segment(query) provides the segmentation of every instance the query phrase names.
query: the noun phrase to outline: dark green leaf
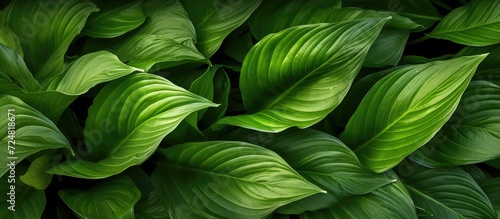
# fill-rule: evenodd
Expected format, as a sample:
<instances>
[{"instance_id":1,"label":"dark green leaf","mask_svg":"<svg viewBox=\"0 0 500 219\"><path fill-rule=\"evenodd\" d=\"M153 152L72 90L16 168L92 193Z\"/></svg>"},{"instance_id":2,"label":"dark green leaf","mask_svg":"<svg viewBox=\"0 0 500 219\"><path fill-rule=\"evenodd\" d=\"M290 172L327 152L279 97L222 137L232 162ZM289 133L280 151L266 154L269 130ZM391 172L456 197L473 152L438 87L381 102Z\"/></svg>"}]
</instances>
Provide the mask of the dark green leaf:
<instances>
[{"instance_id":1,"label":"dark green leaf","mask_svg":"<svg viewBox=\"0 0 500 219\"><path fill-rule=\"evenodd\" d=\"M117 219L134 218L134 204L140 199L141 195L140 191L136 187L133 181L129 178L125 176L118 176L101 181L96 185L86 190L77 189L65 190L60 190L58 193L61 198L69 208L71 208L76 215L82 218L98 218Z\"/></svg>"}]
</instances>

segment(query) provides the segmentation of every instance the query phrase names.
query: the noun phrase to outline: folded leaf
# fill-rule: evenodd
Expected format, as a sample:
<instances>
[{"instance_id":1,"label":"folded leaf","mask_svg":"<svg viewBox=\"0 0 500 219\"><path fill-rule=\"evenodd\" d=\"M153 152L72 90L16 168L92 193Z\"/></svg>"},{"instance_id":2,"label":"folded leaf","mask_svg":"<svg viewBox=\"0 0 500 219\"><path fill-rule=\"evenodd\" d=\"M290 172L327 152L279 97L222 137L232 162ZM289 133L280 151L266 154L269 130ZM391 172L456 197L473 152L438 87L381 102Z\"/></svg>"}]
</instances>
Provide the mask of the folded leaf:
<instances>
[{"instance_id":1,"label":"folded leaf","mask_svg":"<svg viewBox=\"0 0 500 219\"><path fill-rule=\"evenodd\" d=\"M197 36L196 45L198 49L205 57L210 58L219 48L226 36L245 22L260 4L263 0L257 0L235 1L228 2L224 0L203 1L181 0L182 4L189 15L190 20L192 21L196 31Z\"/></svg>"},{"instance_id":2,"label":"folded leaf","mask_svg":"<svg viewBox=\"0 0 500 219\"><path fill-rule=\"evenodd\" d=\"M412 65L398 68L375 84L362 101L348 123L344 132L340 135L340 139L354 150L363 165L375 172L383 172L395 166L408 155L429 141L452 115L456 108L461 97L480 62L484 59L485 55L455 58L447 61L437 61L420 65Z\"/></svg>"},{"instance_id":3,"label":"folded leaf","mask_svg":"<svg viewBox=\"0 0 500 219\"><path fill-rule=\"evenodd\" d=\"M434 137L430 142L410 156L412 160L420 164L433 167L462 165L479 163L497 158L500 158L500 107L500 87L489 82L485 81L473 81L469 86L465 92L458 107L453 116Z\"/></svg>"},{"instance_id":4,"label":"folded leaf","mask_svg":"<svg viewBox=\"0 0 500 219\"><path fill-rule=\"evenodd\" d=\"M410 192L416 205L421 207L433 213L432 218L446 218L495 219L496 215L491 202L483 191L470 175L462 169L459 168L421 169L417 171L409 177L404 180L405 185Z\"/></svg>"},{"instance_id":5,"label":"folded leaf","mask_svg":"<svg viewBox=\"0 0 500 219\"><path fill-rule=\"evenodd\" d=\"M380 34L376 40L373 44L368 53L364 64L362 65L365 67L374 67L395 66L398 64L402 56L408 39L410 35L410 30L382 30Z\"/></svg>"},{"instance_id":6,"label":"folded leaf","mask_svg":"<svg viewBox=\"0 0 500 219\"><path fill-rule=\"evenodd\" d=\"M46 200L45 191L36 189L25 184L18 178L22 173L26 172L27 167L23 165L16 165L16 171L15 178L11 178L6 175L0 178L0 191L7 200L3 200L0 204L0 218L5 219L38 218L42 218L42 213L44 212L46 204ZM14 204L13 210L7 208L11 206L9 202L10 199L14 200L13 204ZM11 191L10 186L15 186L15 190ZM9 179L15 179L15 181L11 181L12 183L9 182ZM11 198L11 194L15 193Z\"/></svg>"},{"instance_id":7,"label":"folded leaf","mask_svg":"<svg viewBox=\"0 0 500 219\"><path fill-rule=\"evenodd\" d=\"M445 17L429 35L430 37L449 40L461 44L471 46L486 46L500 43L500 1L482 0L473 0L468 4L454 10Z\"/></svg>"},{"instance_id":8,"label":"folded leaf","mask_svg":"<svg viewBox=\"0 0 500 219\"><path fill-rule=\"evenodd\" d=\"M100 10L98 13L91 14L82 32L87 35L94 38L113 38L124 34L140 26L146 19L143 9L143 1L134 1L127 4L115 2L110 2L102 1L97 3Z\"/></svg>"},{"instance_id":9,"label":"folded leaf","mask_svg":"<svg viewBox=\"0 0 500 219\"><path fill-rule=\"evenodd\" d=\"M401 182L397 181L397 182L382 187L366 195L356 196L330 208L312 212L307 212L300 215L301 219L353 219L378 218L405 219L416 219L417 217L414 204L409 193ZM394 173L390 172L388 174L390 178L397 177Z\"/></svg>"},{"instance_id":10,"label":"folded leaf","mask_svg":"<svg viewBox=\"0 0 500 219\"><path fill-rule=\"evenodd\" d=\"M217 105L203 98L193 94L175 85L163 78L155 75L144 73L138 73L121 78L110 83L103 88L94 100L94 104L90 107L84 132L86 147L90 154L83 159L66 161L52 168L49 173L89 179L104 178L117 174L131 166L141 164L154 152L163 138L174 129L188 115L201 109Z\"/></svg>"},{"instance_id":11,"label":"folded leaf","mask_svg":"<svg viewBox=\"0 0 500 219\"><path fill-rule=\"evenodd\" d=\"M291 127L306 128L316 123L328 115L342 100L352 83L362 64L370 46L375 40L387 19L369 19L332 24L319 24L296 26L268 36L253 47L244 60L241 72L240 85L244 104L249 114L222 118L216 124L220 125L224 124L235 125L250 129L269 132L278 132ZM319 44L325 49L317 49Z\"/></svg>"},{"instance_id":12,"label":"folded leaf","mask_svg":"<svg viewBox=\"0 0 500 219\"><path fill-rule=\"evenodd\" d=\"M53 163L52 160L51 155L45 154L40 156L33 161L24 175L20 176L20 180L27 185L31 186L39 190L45 190L50 183L52 179L52 175L44 172L49 169Z\"/></svg>"},{"instance_id":13,"label":"folded leaf","mask_svg":"<svg viewBox=\"0 0 500 219\"><path fill-rule=\"evenodd\" d=\"M187 143L159 150L162 159L159 160L159 167L152 172L152 181L155 188L167 209L171 218L262 218L270 214L277 208L286 204L323 191L316 186L308 182L296 172L277 154L264 148L243 142L229 141L220 141L212 142L208 141L197 143Z\"/></svg>"},{"instance_id":14,"label":"folded leaf","mask_svg":"<svg viewBox=\"0 0 500 219\"><path fill-rule=\"evenodd\" d=\"M15 0L10 4L6 13L6 20L7 24L19 37L24 52L26 64L38 81L43 85L54 77L62 73L64 65L64 56L70 44L75 36L79 34L85 24L86 20L90 13L97 11L96 7L91 1L87 0L51 1L46 1L37 3L27 0Z\"/></svg>"},{"instance_id":15,"label":"folded leaf","mask_svg":"<svg viewBox=\"0 0 500 219\"><path fill-rule=\"evenodd\" d=\"M134 218L134 214L133 211L135 203L140 199L141 195L140 191L136 187L133 181L129 178L125 176L117 176L106 180L105 180L87 190L76 189L66 190L60 190L58 193L61 198L69 208L71 208L76 215L82 218L107 218L111 219Z\"/></svg>"},{"instance_id":16,"label":"folded leaf","mask_svg":"<svg viewBox=\"0 0 500 219\"><path fill-rule=\"evenodd\" d=\"M19 97L27 92L31 92L40 90L41 86L28 69L21 55L11 48L7 46L0 43L0 93L5 94L13 95Z\"/></svg>"},{"instance_id":17,"label":"folded leaf","mask_svg":"<svg viewBox=\"0 0 500 219\"><path fill-rule=\"evenodd\" d=\"M65 148L72 152L71 145L68 141L52 121L51 121L38 111L26 104L16 97L5 95L0 95L0 112L3 112L3 118L0 118L0 132L5 134L0 140L0 144L5 146L0 148L0 156L3 157L0 168L0 175L4 175L9 169L9 163L14 162L19 163L26 157L43 150ZM12 135L7 134L9 129Z\"/></svg>"}]
</instances>

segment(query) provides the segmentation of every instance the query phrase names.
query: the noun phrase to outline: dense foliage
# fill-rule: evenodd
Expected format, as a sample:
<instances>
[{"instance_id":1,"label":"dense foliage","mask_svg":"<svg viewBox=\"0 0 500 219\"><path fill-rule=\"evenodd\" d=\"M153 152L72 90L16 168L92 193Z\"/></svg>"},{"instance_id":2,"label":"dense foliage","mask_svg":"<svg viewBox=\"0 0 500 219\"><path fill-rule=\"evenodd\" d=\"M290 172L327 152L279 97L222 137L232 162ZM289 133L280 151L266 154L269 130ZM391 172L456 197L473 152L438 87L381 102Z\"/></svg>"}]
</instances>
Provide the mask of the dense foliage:
<instances>
[{"instance_id":1,"label":"dense foliage","mask_svg":"<svg viewBox=\"0 0 500 219\"><path fill-rule=\"evenodd\" d=\"M235 0L132 0L118 1L90 0L44 1L13 0L0 2L0 185L4 199L0 203L0 218L174 218L323 218L328 219L443 218L500 219L500 19L500 0L462 0L451 3L440 0L295 0L291 1Z\"/></svg>"}]
</instances>

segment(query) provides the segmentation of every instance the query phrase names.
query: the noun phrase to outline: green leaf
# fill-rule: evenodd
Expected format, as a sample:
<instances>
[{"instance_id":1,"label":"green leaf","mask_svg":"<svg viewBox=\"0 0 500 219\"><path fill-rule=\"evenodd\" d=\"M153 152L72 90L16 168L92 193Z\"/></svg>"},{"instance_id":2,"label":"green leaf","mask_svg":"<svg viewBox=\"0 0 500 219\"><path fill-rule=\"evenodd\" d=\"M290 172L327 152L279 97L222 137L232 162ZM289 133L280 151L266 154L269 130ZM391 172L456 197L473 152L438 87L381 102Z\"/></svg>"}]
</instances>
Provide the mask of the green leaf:
<instances>
[{"instance_id":1,"label":"green leaf","mask_svg":"<svg viewBox=\"0 0 500 219\"><path fill-rule=\"evenodd\" d=\"M82 56L75 61L68 65L64 73L55 78L45 87L43 91L33 92L29 92L21 96L22 100L40 111L50 119L56 120L65 109L80 95L85 93L91 88L98 84L110 81L124 76L136 71L144 71L124 64L113 54L106 51L101 51Z\"/></svg>"},{"instance_id":2,"label":"green leaf","mask_svg":"<svg viewBox=\"0 0 500 219\"><path fill-rule=\"evenodd\" d=\"M244 1L240 0L234 1L223 0L203 1L181 0L181 1L189 15L190 19L193 23L196 31L197 37L196 45L198 49L205 57L210 58L219 48L226 36L245 22L260 4L263 0L248 0Z\"/></svg>"},{"instance_id":3,"label":"green leaf","mask_svg":"<svg viewBox=\"0 0 500 219\"><path fill-rule=\"evenodd\" d=\"M12 162L19 163L25 158L31 155L43 150L65 148L69 150L73 153L69 142L59 130L55 124L38 111L24 103L18 98L6 95L0 95L0 111L4 115L0 120L0 133L5 133L0 140L0 144L4 146L0 150L0 156L3 157L0 168L0 175L4 175L9 169L8 164ZM9 129L12 135L7 134Z\"/></svg>"},{"instance_id":4,"label":"green leaf","mask_svg":"<svg viewBox=\"0 0 500 219\"><path fill-rule=\"evenodd\" d=\"M364 64L362 65L365 67L374 67L395 66L398 64L402 56L408 39L411 31L405 30L386 30L384 29L373 44L368 53Z\"/></svg>"},{"instance_id":5,"label":"green leaf","mask_svg":"<svg viewBox=\"0 0 500 219\"><path fill-rule=\"evenodd\" d=\"M241 63L244 59L246 55L251 49L254 45L252 36L250 31L248 30L238 35L232 33L226 38L222 47L223 53L228 56Z\"/></svg>"},{"instance_id":6,"label":"green leaf","mask_svg":"<svg viewBox=\"0 0 500 219\"><path fill-rule=\"evenodd\" d=\"M141 195L140 191L136 187L133 181L129 178L125 176L117 176L112 178L101 181L97 184L89 189L85 190L78 189L64 190L60 190L58 193L61 198L69 208L71 208L76 215L82 218L108 218L110 219L133 218L134 213L133 209L136 202L140 199Z\"/></svg>"},{"instance_id":7,"label":"green leaf","mask_svg":"<svg viewBox=\"0 0 500 219\"><path fill-rule=\"evenodd\" d=\"M354 219L377 218L406 219L416 219L417 217L414 204L408 192L405 187L401 182L397 181L397 182L382 187L368 194L359 196L355 196L333 207L313 212L307 212L299 216L302 219ZM397 178L396 174L389 172L388 174L390 178Z\"/></svg>"},{"instance_id":8,"label":"green leaf","mask_svg":"<svg viewBox=\"0 0 500 219\"><path fill-rule=\"evenodd\" d=\"M317 194L282 207L277 210L278 213L287 214L299 214L305 211L312 211L336 205L353 196L366 194L387 184L394 182L383 175L374 173L369 170L362 167L354 153L338 139L328 134L318 131L308 129L302 130L293 130L287 131L277 134L267 134L267 136L258 132L241 129L230 134L240 139L245 138L250 140L254 139L260 144L280 155L290 166L310 182L327 191L327 194Z\"/></svg>"},{"instance_id":9,"label":"green leaf","mask_svg":"<svg viewBox=\"0 0 500 219\"><path fill-rule=\"evenodd\" d=\"M328 115L343 99L361 66L368 50L380 31L383 25L389 18L384 19L370 19L346 22L335 24L317 24L292 27L275 34L270 35L255 45L244 60L241 72L240 87L245 107L249 114L222 118L217 124L228 124L261 131L272 132L278 132L291 127L306 128L318 122ZM320 44L325 49L317 49Z\"/></svg>"},{"instance_id":10,"label":"green leaf","mask_svg":"<svg viewBox=\"0 0 500 219\"><path fill-rule=\"evenodd\" d=\"M0 20L0 44L2 44L13 49L16 52L22 57L24 53L23 52L19 38L15 32L10 28L7 26ZM0 18L2 13L0 10Z\"/></svg>"},{"instance_id":11,"label":"green leaf","mask_svg":"<svg viewBox=\"0 0 500 219\"><path fill-rule=\"evenodd\" d=\"M90 13L97 11L96 7L91 1L85 0L53 1L46 1L37 3L27 0L15 0L10 4L6 13L6 21L8 25L19 37L24 52L26 64L36 78L42 85L63 72L64 64L64 55L73 39L82 29Z\"/></svg>"},{"instance_id":12,"label":"green leaf","mask_svg":"<svg viewBox=\"0 0 500 219\"><path fill-rule=\"evenodd\" d=\"M497 158L500 158L500 107L500 87L489 82L485 81L473 81L464 93L459 105L452 117L434 137L430 142L410 156L412 160L422 165L432 167L462 165L479 163Z\"/></svg>"},{"instance_id":13,"label":"green leaf","mask_svg":"<svg viewBox=\"0 0 500 219\"><path fill-rule=\"evenodd\" d=\"M101 1L97 3L100 8L100 11L91 15L82 32L86 35L95 38L113 38L124 34L140 26L146 19L143 9L143 1L134 1L126 4L122 3Z\"/></svg>"},{"instance_id":14,"label":"green leaf","mask_svg":"<svg viewBox=\"0 0 500 219\"><path fill-rule=\"evenodd\" d=\"M500 1L482 0L472 0L470 3L462 7L456 9L447 15L428 36L439 39L444 39L452 41L456 43L471 46L486 46L500 43Z\"/></svg>"},{"instance_id":15,"label":"green leaf","mask_svg":"<svg viewBox=\"0 0 500 219\"><path fill-rule=\"evenodd\" d=\"M410 192L416 205L433 212L433 217L427 218L436 218L487 219L495 219L496 215L491 203L487 196L479 186L467 172L459 168L454 168L426 169L422 168L415 172L410 176L404 180L405 185Z\"/></svg>"},{"instance_id":16,"label":"green leaf","mask_svg":"<svg viewBox=\"0 0 500 219\"><path fill-rule=\"evenodd\" d=\"M152 0L144 3L145 14L148 18L140 27L133 31L115 39L101 40L103 39L90 40L87 47L96 47L89 50L100 50L104 48L117 55L121 61L125 62L129 65L148 71L156 65L155 70L163 68L175 66L191 62L209 62L196 48L194 44L196 37L195 29L181 3L175 0Z\"/></svg>"},{"instance_id":17,"label":"green leaf","mask_svg":"<svg viewBox=\"0 0 500 219\"><path fill-rule=\"evenodd\" d=\"M193 94L175 85L163 78L155 75L144 73L138 73L121 78L110 83L103 88L97 96L89 110L84 133L86 146L90 154L86 156L84 160L69 160L52 168L49 173L89 179L105 178L119 173L131 166L141 164L154 152L163 138L174 129L186 116L200 109L218 106L203 98Z\"/></svg>"},{"instance_id":18,"label":"green leaf","mask_svg":"<svg viewBox=\"0 0 500 219\"><path fill-rule=\"evenodd\" d=\"M159 150L162 159L159 160L159 166L152 174L152 181L169 213L171 218L262 218L270 214L277 208L286 204L323 191L316 186L308 182L296 172L277 154L264 148L243 142L225 141L188 143Z\"/></svg>"},{"instance_id":19,"label":"green leaf","mask_svg":"<svg viewBox=\"0 0 500 219\"><path fill-rule=\"evenodd\" d=\"M50 169L53 164L52 157L50 154L45 154L40 156L33 161L24 175L20 176L20 180L27 185L31 186L39 190L43 190L47 188L50 183L52 179L52 175L45 172L46 170Z\"/></svg>"},{"instance_id":20,"label":"green leaf","mask_svg":"<svg viewBox=\"0 0 500 219\"><path fill-rule=\"evenodd\" d=\"M19 179L19 176L26 171L27 167L23 165L18 164L15 169L14 177L10 177L10 175L5 175L0 178L0 191L7 200L3 200L0 205L0 218L5 219L21 219L32 218L34 219L41 218L46 204L46 200L45 191L36 189L25 184ZM12 198L14 199L13 205L15 205L12 209L16 210L14 211L7 208L12 204L8 202L11 198L10 194L14 194ZM14 191L11 191L11 186L14 186Z\"/></svg>"},{"instance_id":21,"label":"green leaf","mask_svg":"<svg viewBox=\"0 0 500 219\"><path fill-rule=\"evenodd\" d=\"M389 11L397 13L402 16L408 17L418 24L423 26L425 30L432 27L435 22L441 20L441 16L435 6L428 0L418 0L412 1L379 0L351 0L347 1L343 1L342 7L361 7L367 9L374 9L380 11Z\"/></svg>"},{"instance_id":22,"label":"green leaf","mask_svg":"<svg viewBox=\"0 0 500 219\"><path fill-rule=\"evenodd\" d=\"M53 90L70 95L80 95L87 92L91 88L101 83L111 81L129 74L135 71L143 72L142 69L135 68L122 63L115 55L107 51L101 51L93 53L87 54L79 58L68 66L63 74L54 79L45 90Z\"/></svg>"},{"instance_id":23,"label":"green leaf","mask_svg":"<svg viewBox=\"0 0 500 219\"><path fill-rule=\"evenodd\" d=\"M135 208L135 217L138 219L161 219L170 218L168 213L165 207L162 203L160 197L156 191L151 191L148 195L146 200L142 202L140 200L137 204Z\"/></svg>"},{"instance_id":24,"label":"green leaf","mask_svg":"<svg viewBox=\"0 0 500 219\"><path fill-rule=\"evenodd\" d=\"M493 206L496 211L497 216L500 215L500 189L499 191L500 185L500 178L496 178L488 179L480 181L478 183L486 195L487 195Z\"/></svg>"},{"instance_id":25,"label":"green leaf","mask_svg":"<svg viewBox=\"0 0 500 219\"><path fill-rule=\"evenodd\" d=\"M1 44L0 45L0 93L5 94L13 95L18 97L22 95L27 92L40 91L41 87L38 82L33 76L26 66L24 61L21 55L11 48L5 45Z\"/></svg>"},{"instance_id":26,"label":"green leaf","mask_svg":"<svg viewBox=\"0 0 500 219\"><path fill-rule=\"evenodd\" d=\"M375 84L362 101L348 123L344 132L340 135L340 139L354 150L363 165L375 172L383 172L395 166L411 153L429 141L452 115L456 108L462 95L473 75L476 68L486 55L479 55L452 59L447 61L437 61L420 65L412 65L398 68Z\"/></svg>"},{"instance_id":27,"label":"green leaf","mask_svg":"<svg viewBox=\"0 0 500 219\"><path fill-rule=\"evenodd\" d=\"M474 79L477 80L483 80L491 82L496 84L500 86L500 43L495 45L482 47L466 47L456 54L456 57L462 56L482 54L487 53L491 53L485 59L479 66Z\"/></svg>"},{"instance_id":28,"label":"green leaf","mask_svg":"<svg viewBox=\"0 0 500 219\"><path fill-rule=\"evenodd\" d=\"M500 159L496 159L492 160L487 162L488 165L500 170Z\"/></svg>"}]
</instances>

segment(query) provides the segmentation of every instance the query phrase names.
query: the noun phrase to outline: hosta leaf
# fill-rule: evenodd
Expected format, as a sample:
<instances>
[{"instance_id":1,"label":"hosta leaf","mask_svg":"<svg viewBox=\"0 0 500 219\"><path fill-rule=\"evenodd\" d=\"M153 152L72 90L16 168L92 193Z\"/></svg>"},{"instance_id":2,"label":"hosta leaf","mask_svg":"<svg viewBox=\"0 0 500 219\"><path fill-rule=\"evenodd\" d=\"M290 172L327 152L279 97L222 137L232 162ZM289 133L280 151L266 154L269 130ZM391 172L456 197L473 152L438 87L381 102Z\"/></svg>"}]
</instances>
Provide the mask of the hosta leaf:
<instances>
[{"instance_id":1,"label":"hosta leaf","mask_svg":"<svg viewBox=\"0 0 500 219\"><path fill-rule=\"evenodd\" d=\"M124 76L136 71L144 71L124 64L113 54L106 51L101 51L82 56L68 66L63 74L56 77L45 87L43 91L33 92L29 92L21 96L24 101L40 111L49 118L53 120L57 119L62 112L80 95L85 93L91 88L98 84L110 81Z\"/></svg>"},{"instance_id":2,"label":"hosta leaf","mask_svg":"<svg viewBox=\"0 0 500 219\"><path fill-rule=\"evenodd\" d=\"M53 163L52 160L51 155L45 154L37 158L33 161L24 175L20 176L20 180L27 185L31 186L39 190L46 189L50 183L52 179L52 175L44 172L49 169Z\"/></svg>"},{"instance_id":3,"label":"hosta leaf","mask_svg":"<svg viewBox=\"0 0 500 219\"><path fill-rule=\"evenodd\" d=\"M138 219L164 219L169 218L168 213L165 207L162 203L157 191L153 191L148 194L148 195L146 200L142 202L140 201L137 203L135 213L135 217Z\"/></svg>"},{"instance_id":4,"label":"hosta leaf","mask_svg":"<svg viewBox=\"0 0 500 219\"><path fill-rule=\"evenodd\" d=\"M175 85L163 78L155 75L144 73L138 73L114 81L105 86L97 96L89 110L85 128L85 136L86 146L90 153L84 160L70 160L62 163L49 170L50 173L90 179L103 178L117 174L129 167L144 162L156 149L162 139L169 133L188 115L198 110L216 105Z\"/></svg>"},{"instance_id":5,"label":"hosta leaf","mask_svg":"<svg viewBox=\"0 0 500 219\"><path fill-rule=\"evenodd\" d=\"M459 52L454 56L458 57L463 56L477 55L481 54L490 53L479 66L477 72L478 73L490 71L500 71L500 44L496 44L496 45L480 47L474 47L470 46L466 47ZM485 78L481 80L488 80Z\"/></svg>"},{"instance_id":6,"label":"hosta leaf","mask_svg":"<svg viewBox=\"0 0 500 219\"><path fill-rule=\"evenodd\" d=\"M421 25L426 29L431 27L437 21L441 20L441 16L435 6L429 0L407 1L381 0L350 0L348 1L343 1L342 4L343 7L360 7L369 9L373 9L381 11L389 11L397 13L402 16L410 18L417 23Z\"/></svg>"},{"instance_id":7,"label":"hosta leaf","mask_svg":"<svg viewBox=\"0 0 500 219\"><path fill-rule=\"evenodd\" d=\"M193 23L196 31L197 37L196 45L198 49L205 57L209 58L218 50L224 39L227 35L245 22L260 4L262 0L230 1L224 0L204 1L182 0L185 9L188 13L190 19Z\"/></svg>"},{"instance_id":8,"label":"hosta leaf","mask_svg":"<svg viewBox=\"0 0 500 219\"><path fill-rule=\"evenodd\" d=\"M55 124L38 111L24 103L18 98L6 95L2 95L0 98L0 112L3 112L3 118L0 118L0 133L6 133L0 140L0 144L5 146L0 149L0 154L3 158L0 168L0 175L4 174L8 171L9 167L7 164L14 161L17 163L21 162L26 157L43 150L65 148L71 150L71 146L69 142L59 130ZM7 135L9 122L14 122L15 128L14 135ZM11 108L10 114L11 112L14 116L10 115L9 117L14 119L9 120L7 114ZM8 148L8 145L10 145L15 148ZM14 153L10 153L11 149Z\"/></svg>"},{"instance_id":9,"label":"hosta leaf","mask_svg":"<svg viewBox=\"0 0 500 219\"><path fill-rule=\"evenodd\" d=\"M15 178L10 178L8 174L0 178L0 191L7 200L3 200L0 205L0 218L5 219L12 219L41 218L43 212L45 208L46 202L45 191L41 190L38 190L23 183L19 178L20 175L25 172L27 168L23 165L17 165L15 171ZM14 211L8 209L11 205L8 200L12 199L8 193L12 193L10 188L12 185L15 186L14 197L15 202ZM8 180L16 180L10 182Z\"/></svg>"},{"instance_id":10,"label":"hosta leaf","mask_svg":"<svg viewBox=\"0 0 500 219\"><path fill-rule=\"evenodd\" d=\"M44 84L52 78L62 73L64 65L64 55L73 39L80 32L84 25L89 14L97 10L96 6L90 1L86 0L52 1L46 1L37 3L27 0L15 0L10 4L6 13L6 21L9 27L19 36L24 53L27 66L40 83Z\"/></svg>"},{"instance_id":11,"label":"hosta leaf","mask_svg":"<svg viewBox=\"0 0 500 219\"><path fill-rule=\"evenodd\" d=\"M144 71L141 69L135 68L124 64L113 54L107 51L99 51L101 52L90 53L79 58L68 66L63 75L61 75L54 79L48 86L47 90L54 90L63 93L73 95L80 95L86 92L91 88L100 83L111 81L129 74L135 71Z\"/></svg>"},{"instance_id":12,"label":"hosta leaf","mask_svg":"<svg viewBox=\"0 0 500 219\"><path fill-rule=\"evenodd\" d=\"M440 166L464 165L483 162L497 158L500 158L500 107L500 87L491 83L484 81L473 81L466 90L457 109L451 118L430 142L410 156L412 160L422 165L435 167Z\"/></svg>"},{"instance_id":13,"label":"hosta leaf","mask_svg":"<svg viewBox=\"0 0 500 219\"><path fill-rule=\"evenodd\" d=\"M394 181L381 174L376 174L362 167L354 153L338 139L328 134L310 129L302 130L293 130L287 131L277 134L269 134L266 136L258 132L241 129L231 133L226 137L237 136L232 138L245 138L249 140L256 139L258 143L275 152L281 156L286 162L307 180L327 191L327 194L317 194L282 207L277 210L277 212L287 214L299 214L305 211L311 211L329 207L340 203L353 196L365 194Z\"/></svg>"},{"instance_id":14,"label":"hosta leaf","mask_svg":"<svg viewBox=\"0 0 500 219\"><path fill-rule=\"evenodd\" d=\"M470 3L462 7L456 9L447 15L429 35L430 37L449 40L461 44L472 46L486 46L500 43L500 1L482 0L472 0Z\"/></svg>"},{"instance_id":15,"label":"hosta leaf","mask_svg":"<svg viewBox=\"0 0 500 219\"><path fill-rule=\"evenodd\" d=\"M496 211L497 216L500 216L500 178L496 178L488 179L477 182L484 192L488 197Z\"/></svg>"},{"instance_id":16,"label":"hosta leaf","mask_svg":"<svg viewBox=\"0 0 500 219\"><path fill-rule=\"evenodd\" d=\"M12 29L5 25L4 24L0 18L0 44L2 44L13 49L16 52L22 57L24 53L23 52L19 38ZM1 10L0 12L0 17L2 16Z\"/></svg>"},{"instance_id":17,"label":"hosta leaf","mask_svg":"<svg viewBox=\"0 0 500 219\"><path fill-rule=\"evenodd\" d=\"M404 51L405 46L407 41L410 34L410 30L382 30L380 34L370 49L367 55L365 62L362 66L370 67L396 66L400 60Z\"/></svg>"},{"instance_id":18,"label":"hosta leaf","mask_svg":"<svg viewBox=\"0 0 500 219\"><path fill-rule=\"evenodd\" d=\"M469 174L462 169L457 168L439 169L420 169L404 180L405 185L410 192L416 205L432 212L433 216L427 218L446 218L495 219L496 215L491 203L487 196Z\"/></svg>"},{"instance_id":19,"label":"hosta leaf","mask_svg":"<svg viewBox=\"0 0 500 219\"><path fill-rule=\"evenodd\" d=\"M484 59L485 55L455 58L447 61L437 61L420 65L414 65L398 68L375 84L362 101L348 123L340 138L347 145L353 148L363 165L376 172L383 172L395 166L408 155L429 141L451 116L455 110L460 99L480 62Z\"/></svg>"},{"instance_id":20,"label":"hosta leaf","mask_svg":"<svg viewBox=\"0 0 500 219\"><path fill-rule=\"evenodd\" d=\"M0 93L18 96L18 97L27 92L36 91L42 89L38 82L33 76L26 66L22 57L11 48L7 46L0 43Z\"/></svg>"},{"instance_id":21,"label":"hosta leaf","mask_svg":"<svg viewBox=\"0 0 500 219\"><path fill-rule=\"evenodd\" d=\"M169 213L170 218L262 218L270 214L278 207L322 191L320 188L308 182L296 172L276 153L258 146L242 142L221 141L213 142L208 141L199 143L188 143L159 150L162 157L159 162L159 166L152 174L152 181Z\"/></svg>"},{"instance_id":22,"label":"hosta leaf","mask_svg":"<svg viewBox=\"0 0 500 219\"><path fill-rule=\"evenodd\" d=\"M291 127L306 128L321 120L339 104L345 95L359 70L369 48L388 19L365 19L367 20L345 22L336 24L317 24L292 27L275 34L270 35L255 45L244 60L241 72L240 85L244 104L249 114L222 118L217 124L228 124L268 132L278 132ZM323 49L317 49L320 44Z\"/></svg>"},{"instance_id":23,"label":"hosta leaf","mask_svg":"<svg viewBox=\"0 0 500 219\"><path fill-rule=\"evenodd\" d=\"M125 62L129 65L143 69L147 71L155 65L159 65L157 69L175 66L189 62L209 62L203 55L199 53L194 44L196 37L195 29L181 3L175 0L153 0L144 2L144 8L147 19L140 27L133 31L115 39L104 40L100 39L92 41L87 45L92 50L100 50L105 48L118 56L121 61Z\"/></svg>"},{"instance_id":24,"label":"hosta leaf","mask_svg":"<svg viewBox=\"0 0 500 219\"><path fill-rule=\"evenodd\" d=\"M94 38L113 38L124 34L140 26L146 19L143 9L143 1L134 1L126 4L113 2L99 1L101 2L96 3L100 9L99 13L95 13L90 16L87 23L82 33Z\"/></svg>"},{"instance_id":25,"label":"hosta leaf","mask_svg":"<svg viewBox=\"0 0 500 219\"><path fill-rule=\"evenodd\" d=\"M415 210L415 207L409 193L401 182L397 181L397 182L382 187L366 195L356 196L330 208L312 212L307 212L300 215L300 219L354 219L377 218L406 219L416 219L417 217ZM392 178L396 177L394 173L390 172L388 177Z\"/></svg>"},{"instance_id":26,"label":"hosta leaf","mask_svg":"<svg viewBox=\"0 0 500 219\"><path fill-rule=\"evenodd\" d=\"M249 30L237 35L232 33L226 38L222 47L224 54L230 57L239 62L243 62L244 59L247 53L250 51L254 44L251 32Z\"/></svg>"},{"instance_id":27,"label":"hosta leaf","mask_svg":"<svg viewBox=\"0 0 500 219\"><path fill-rule=\"evenodd\" d=\"M77 189L65 190L60 190L58 193L61 198L69 208L71 208L76 215L82 218L108 218L110 219L133 218L133 211L135 203L140 199L141 195L140 191L136 187L133 181L129 178L125 176L118 176L98 182L98 184L86 190Z\"/></svg>"}]
</instances>

